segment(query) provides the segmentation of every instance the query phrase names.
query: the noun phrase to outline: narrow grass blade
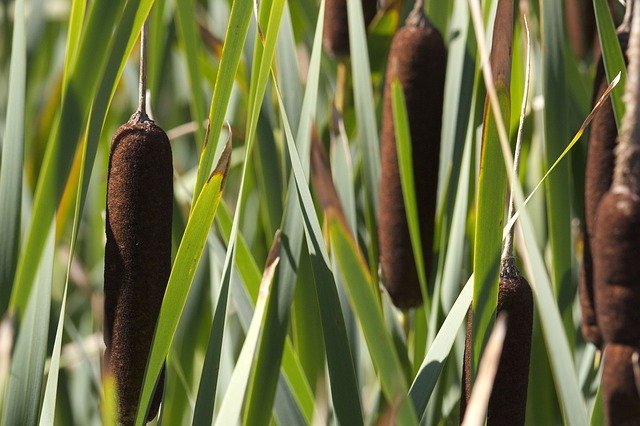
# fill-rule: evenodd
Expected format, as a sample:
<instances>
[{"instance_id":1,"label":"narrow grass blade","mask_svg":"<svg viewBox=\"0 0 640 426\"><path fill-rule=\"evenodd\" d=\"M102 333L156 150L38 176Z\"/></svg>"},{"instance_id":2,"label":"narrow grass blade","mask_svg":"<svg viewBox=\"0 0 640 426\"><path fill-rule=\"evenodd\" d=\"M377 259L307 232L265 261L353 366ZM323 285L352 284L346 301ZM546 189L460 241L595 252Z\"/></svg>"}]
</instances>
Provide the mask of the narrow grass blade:
<instances>
[{"instance_id":1,"label":"narrow grass blade","mask_svg":"<svg viewBox=\"0 0 640 426\"><path fill-rule=\"evenodd\" d=\"M358 318L364 334L367 345L377 372L383 394L397 416L397 423L402 424L417 424L416 414L406 395L408 389L405 381L403 369L397 354L393 349L394 344L386 328L382 312L375 292L376 288L363 258L349 233L339 219L330 214L329 222L331 244L336 256L349 298Z\"/></svg>"},{"instance_id":2,"label":"narrow grass blade","mask_svg":"<svg viewBox=\"0 0 640 426\"><path fill-rule=\"evenodd\" d=\"M270 293L272 280L279 260L280 246L280 240L277 235L268 257L260 286L260 290L250 327L247 332L246 338L239 356L230 382L221 405L216 424L223 425L237 423L239 420L245 396L254 355L257 345L258 335L262 327L264 310Z\"/></svg>"},{"instance_id":3,"label":"narrow grass blade","mask_svg":"<svg viewBox=\"0 0 640 426\"><path fill-rule=\"evenodd\" d=\"M423 253L425 249L430 251L432 247L422 247L422 241L420 237L420 228L414 181L414 176L411 137L405 99L401 85L398 79L392 82L392 105L394 117L394 125L403 197L412 246L424 303L425 307L431 305L431 298L428 291L426 274Z\"/></svg>"},{"instance_id":4,"label":"narrow grass blade","mask_svg":"<svg viewBox=\"0 0 640 426\"><path fill-rule=\"evenodd\" d=\"M184 50L190 86L190 97L191 119L197 123L196 138L196 145L201 152L205 137L203 123L205 115L204 106L204 98L201 85L202 79L199 65L200 49L200 38L197 32L196 18L194 9L196 1L192 0L182 0L175 3L175 9L181 45Z\"/></svg>"},{"instance_id":5,"label":"narrow grass blade","mask_svg":"<svg viewBox=\"0 0 640 426\"><path fill-rule=\"evenodd\" d=\"M26 72L26 29L24 5L24 0L16 0L15 5L11 58L8 82L9 90L7 101L7 110L0 165L0 232L1 237L0 242L0 316L2 316L7 308L19 252L21 204L24 155L24 135Z\"/></svg>"},{"instance_id":6,"label":"narrow grass blade","mask_svg":"<svg viewBox=\"0 0 640 426\"><path fill-rule=\"evenodd\" d=\"M358 384L342 311L334 277L329 265L329 259L313 204L306 177L291 131L285 111L280 109L284 127L288 152L292 165L292 171L304 220L306 240L312 266L317 300L320 311L328 368L330 377L331 393L334 409L339 422L346 424L363 424L362 411ZM274 75L273 80L280 104L284 103Z\"/></svg>"},{"instance_id":7,"label":"narrow grass blade","mask_svg":"<svg viewBox=\"0 0 640 426\"><path fill-rule=\"evenodd\" d=\"M544 134L545 146L545 156L547 167L562 153L563 147L559 142L567 139L567 94L565 76L563 9L561 2L547 1L542 4L543 22L542 41L545 46L543 53L543 88L545 99L545 130ZM551 261L552 281L558 303L572 345L573 347L573 321L570 309L576 286L572 283L572 248L571 233L566 231L571 228L571 207L570 202L571 184L568 162L559 163L553 174L549 176L546 183L547 217L550 243L552 256Z\"/></svg>"},{"instance_id":8,"label":"narrow grass blade","mask_svg":"<svg viewBox=\"0 0 640 426\"><path fill-rule=\"evenodd\" d=\"M35 285L35 290L30 297L19 328L18 335L12 358L11 370L6 397L3 405L2 424L10 425L25 424L29 425L36 424L38 420L48 334L54 254L54 233L52 228L46 238L42 262L36 274Z\"/></svg>"},{"instance_id":9,"label":"narrow grass blade","mask_svg":"<svg viewBox=\"0 0 640 426\"><path fill-rule=\"evenodd\" d=\"M604 66L608 81L612 82L615 76L620 74L621 84L615 89L611 95L612 104L617 127L620 128L624 114L625 108L623 101L624 88L626 87L626 67L623 55L613 22L608 3L606 0L593 0L593 4L597 25L599 38Z\"/></svg>"},{"instance_id":10,"label":"narrow grass blade","mask_svg":"<svg viewBox=\"0 0 640 426\"><path fill-rule=\"evenodd\" d=\"M202 254L208 233L213 221L220 199L228 169L231 152L231 146L229 142L216 168L205 184L191 214L175 258L158 319L145 374L138 410L136 423L141 423L144 417L156 383L157 378L167 355L193 279L198 262Z\"/></svg>"},{"instance_id":11,"label":"narrow grass blade","mask_svg":"<svg viewBox=\"0 0 640 426\"><path fill-rule=\"evenodd\" d=\"M245 41L247 36L252 9L252 1L234 0L232 8L217 76L208 117L211 130L204 143L199 163L197 178L193 195L193 201L197 200L200 192L206 181L213 163L215 154L217 150L217 146L234 82L240 61Z\"/></svg>"},{"instance_id":12,"label":"narrow grass blade","mask_svg":"<svg viewBox=\"0 0 640 426\"><path fill-rule=\"evenodd\" d=\"M365 172L365 183L367 190L367 195L373 212L378 212L378 204L380 169L379 137L375 114L371 81L367 76L371 76L366 35L361 1L348 1L347 5L349 28L349 36L354 93L354 100L358 125L358 139L361 145Z\"/></svg>"},{"instance_id":13,"label":"narrow grass blade","mask_svg":"<svg viewBox=\"0 0 640 426\"><path fill-rule=\"evenodd\" d=\"M445 361L449 354L452 348L459 330L467 314L468 309L471 303L473 288L473 276L471 276L462 290L457 299L443 323L428 351L410 388L409 394L419 418L423 416L430 398L444 365Z\"/></svg>"},{"instance_id":14,"label":"narrow grass blade","mask_svg":"<svg viewBox=\"0 0 640 426\"><path fill-rule=\"evenodd\" d=\"M286 253L281 259L271 296L268 302L265 315L267 325L260 336L255 371L251 381L244 421L269 422L269 413L263 408L272 406L278 379L278 370L282 362L282 352L288 330L290 309L294 294L294 288L303 240L303 224L294 178L290 176L287 190L285 211L282 226L282 248ZM296 140L303 164L304 173L307 178L309 169L309 152L311 125L315 117L318 94L322 45L322 35L325 0L320 3L307 81Z\"/></svg>"}]
</instances>

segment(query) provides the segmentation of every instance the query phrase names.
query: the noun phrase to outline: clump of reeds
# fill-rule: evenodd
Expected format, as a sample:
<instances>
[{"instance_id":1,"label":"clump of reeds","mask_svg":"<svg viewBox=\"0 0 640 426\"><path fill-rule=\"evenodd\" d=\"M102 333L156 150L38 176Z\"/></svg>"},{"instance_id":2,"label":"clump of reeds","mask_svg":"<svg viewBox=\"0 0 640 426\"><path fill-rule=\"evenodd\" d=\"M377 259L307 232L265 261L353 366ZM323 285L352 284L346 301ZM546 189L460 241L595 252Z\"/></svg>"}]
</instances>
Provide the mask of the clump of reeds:
<instances>
[{"instance_id":1,"label":"clump of reeds","mask_svg":"<svg viewBox=\"0 0 640 426\"><path fill-rule=\"evenodd\" d=\"M171 233L173 190L173 173L171 148L167 134L146 115L144 54L141 54L140 107L131 119L117 130L111 142L108 172L106 210L106 217L104 334L106 349L106 366L116 378L119 424L134 424L148 356L158 316L171 269ZM151 420L157 414L163 390L164 368L146 419ZM140 47L144 53L146 39L144 29Z\"/></svg>"},{"instance_id":2,"label":"clump of reeds","mask_svg":"<svg viewBox=\"0 0 640 426\"><path fill-rule=\"evenodd\" d=\"M379 221L380 261L385 285L394 304L401 308L415 307L422 303L422 298L406 216L396 146L391 87L394 80L398 79L404 91L411 137L415 188L425 271L429 271L433 241L439 161L444 86L446 70L446 49L441 35L425 16L423 1L418 0L405 25L394 36L388 59L381 133L381 171Z\"/></svg>"},{"instance_id":3,"label":"clump of reeds","mask_svg":"<svg viewBox=\"0 0 640 426\"><path fill-rule=\"evenodd\" d=\"M579 297L582 314L582 333L586 340L600 348L602 344L602 336L597 323L594 304L593 275L592 255L598 204L612 184L615 159L614 151L618 134L613 110L610 98L607 98L604 104L594 115L589 138L587 160L585 175L585 226L583 258L579 284ZM598 61L594 84L593 105L598 101L608 86L604 65L601 56ZM632 2L629 2L625 20L618 30L618 37L622 50L626 53L629 36L629 21Z\"/></svg>"},{"instance_id":4,"label":"clump of reeds","mask_svg":"<svg viewBox=\"0 0 640 426\"><path fill-rule=\"evenodd\" d=\"M323 38L323 43L325 51L328 55L334 58L341 58L349 55L350 46L349 37L349 31L347 7L347 0L327 0L325 6ZM369 25L377 13L377 0L362 0L362 4L365 26Z\"/></svg>"},{"instance_id":5,"label":"clump of reeds","mask_svg":"<svg viewBox=\"0 0 640 426\"><path fill-rule=\"evenodd\" d=\"M602 380L606 419L608 424L640 424L640 398L635 383L632 355L640 349L640 265L636 257L640 246L640 123L638 119L640 100L640 8L637 4L640 0L634 0L633 14L628 51L628 78L624 96L626 110L615 152L615 165L612 186L602 198L598 207L595 228L595 238L592 242L596 315L605 345L604 364Z\"/></svg>"}]
</instances>

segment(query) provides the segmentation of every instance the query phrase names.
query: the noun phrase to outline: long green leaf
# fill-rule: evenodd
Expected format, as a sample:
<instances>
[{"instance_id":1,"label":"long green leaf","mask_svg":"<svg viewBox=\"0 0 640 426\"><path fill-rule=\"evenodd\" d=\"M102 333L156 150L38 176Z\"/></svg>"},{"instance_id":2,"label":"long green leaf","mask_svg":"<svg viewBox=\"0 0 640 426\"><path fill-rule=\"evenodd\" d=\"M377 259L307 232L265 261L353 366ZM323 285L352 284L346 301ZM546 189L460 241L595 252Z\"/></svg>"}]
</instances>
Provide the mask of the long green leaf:
<instances>
[{"instance_id":1,"label":"long green leaf","mask_svg":"<svg viewBox=\"0 0 640 426\"><path fill-rule=\"evenodd\" d=\"M26 29L24 5L24 0L16 0L15 5L15 19L13 31L11 60L8 83L9 89L6 119L6 125L2 145L2 153L0 167L0 232L0 293L0 315L3 315L7 307L19 252L20 225L22 186L22 174L24 159L24 131L26 76Z\"/></svg>"},{"instance_id":2,"label":"long green leaf","mask_svg":"<svg viewBox=\"0 0 640 426\"><path fill-rule=\"evenodd\" d=\"M267 325L260 337L255 371L252 377L246 410L245 419L253 418L265 423L269 421L269 413L263 408L272 406L278 379L278 370L282 362L282 355L288 329L290 309L294 294L294 288L300 255L303 243L303 225L294 178L290 175L288 186L285 211L282 221L282 249L286 251L286 255L282 256L265 315ZM308 179L309 152L311 125L314 119L317 102L321 59L323 21L325 1L320 2L320 9L317 20L307 82L296 140L303 163L303 170Z\"/></svg>"},{"instance_id":3,"label":"long green leaf","mask_svg":"<svg viewBox=\"0 0 640 426\"><path fill-rule=\"evenodd\" d=\"M275 241L268 258L260 286L260 290L250 327L247 332L246 338L239 356L228 388L222 402L216 424L223 425L237 423L240 417L242 406L244 401L253 359L257 344L258 334L262 326L265 307L270 293L272 280L279 260L278 254L280 251L280 241L278 237Z\"/></svg>"},{"instance_id":4,"label":"long green leaf","mask_svg":"<svg viewBox=\"0 0 640 426\"><path fill-rule=\"evenodd\" d=\"M394 117L394 124L403 197L413 253L425 306L431 306L431 300L427 286L427 280L423 254L424 249L431 251L431 247L422 247L422 240L420 236L420 227L416 197L416 189L414 183L413 161L410 129L405 99L401 83L397 78L392 82L392 106Z\"/></svg>"},{"instance_id":5,"label":"long green leaf","mask_svg":"<svg viewBox=\"0 0 640 426\"><path fill-rule=\"evenodd\" d=\"M229 142L216 168L205 184L192 212L176 255L161 307L148 361L139 404L136 423L141 423L145 415L156 381L169 350L193 279L198 262L202 254L208 233L213 221L220 199L229 164L231 152L231 146Z\"/></svg>"},{"instance_id":6,"label":"long green leaf","mask_svg":"<svg viewBox=\"0 0 640 426\"><path fill-rule=\"evenodd\" d=\"M232 8L217 76L208 117L210 125L210 133L205 141L199 163L197 178L193 195L193 200L197 199L212 166L231 93L233 84L240 61L244 44L247 36L252 9L252 2L241 0L234 0Z\"/></svg>"},{"instance_id":7,"label":"long green leaf","mask_svg":"<svg viewBox=\"0 0 640 426\"><path fill-rule=\"evenodd\" d=\"M52 229L46 238L43 259L36 274L35 289L29 299L28 304L18 331L18 336L12 358L11 369L7 392L3 406L2 424L9 425L23 424L28 425L36 424L38 419L48 334L54 254L54 233Z\"/></svg>"},{"instance_id":8,"label":"long green leaf","mask_svg":"<svg viewBox=\"0 0 640 426\"><path fill-rule=\"evenodd\" d=\"M608 3L606 0L593 0L593 4L604 66L608 81L612 82L616 76L620 73L621 84L612 92L611 97L613 109L617 127L620 128L624 114L625 108L623 100L624 89L626 86L626 67L623 54L616 32Z\"/></svg>"},{"instance_id":9,"label":"long green leaf","mask_svg":"<svg viewBox=\"0 0 640 426\"><path fill-rule=\"evenodd\" d=\"M384 319L375 293L376 289L365 262L343 224L336 217L330 217L330 227L331 245L336 254L338 264L346 286L347 293L360 323L381 384L382 391L397 417L398 424L417 424L416 414L407 397L408 389L401 364L396 351L392 350L394 344L390 335L386 330Z\"/></svg>"}]
</instances>

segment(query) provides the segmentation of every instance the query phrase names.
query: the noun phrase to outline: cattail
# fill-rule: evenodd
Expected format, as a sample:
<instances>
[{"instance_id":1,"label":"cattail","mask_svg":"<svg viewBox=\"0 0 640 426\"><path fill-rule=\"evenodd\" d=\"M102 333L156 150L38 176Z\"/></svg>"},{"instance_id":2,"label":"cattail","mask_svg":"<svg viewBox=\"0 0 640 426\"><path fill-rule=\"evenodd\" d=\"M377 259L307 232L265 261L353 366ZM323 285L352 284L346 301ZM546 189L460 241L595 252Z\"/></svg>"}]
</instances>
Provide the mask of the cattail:
<instances>
[{"instance_id":1,"label":"cattail","mask_svg":"<svg viewBox=\"0 0 640 426\"><path fill-rule=\"evenodd\" d=\"M589 139L585 178L585 226L583 258L579 284L579 297L582 314L582 333L585 339L600 348L602 344L602 336L597 323L594 305L592 253L593 249L592 241L595 234L596 215L599 202L612 184L615 159L614 151L618 133L610 97L605 102L595 115L592 124ZM608 86L602 58L598 62L594 88L593 105L598 101ZM622 50L626 52L629 37L628 26L624 24L619 28L618 37Z\"/></svg>"},{"instance_id":2,"label":"cattail","mask_svg":"<svg viewBox=\"0 0 640 426\"><path fill-rule=\"evenodd\" d=\"M393 38L387 66L381 141L381 171L379 221L380 259L384 282L394 304L400 308L416 307L423 302L407 222L400 179L393 118L391 84L397 78L402 86L405 95L412 145L414 178L425 270L429 272L431 261L431 251L433 242L439 159L444 84L446 68L446 50L441 35L425 17L420 0L404 25Z\"/></svg>"},{"instance_id":3,"label":"cattail","mask_svg":"<svg viewBox=\"0 0 640 426\"><path fill-rule=\"evenodd\" d=\"M635 382L632 360L633 353L640 349L638 345L632 346L612 343L607 345L605 349L602 379L603 389L603 400L606 408L606 419L608 425L635 425L640 424L640 401L638 397L638 389Z\"/></svg>"},{"instance_id":4,"label":"cattail","mask_svg":"<svg viewBox=\"0 0 640 426\"><path fill-rule=\"evenodd\" d=\"M349 55L350 47L348 25L347 0L327 0L325 8L324 22L323 43L326 53L333 58L341 58ZM362 4L365 26L369 25L377 13L377 0L361 0Z\"/></svg>"},{"instance_id":5,"label":"cattail","mask_svg":"<svg viewBox=\"0 0 640 426\"><path fill-rule=\"evenodd\" d=\"M499 364L489 402L487 414L487 425L524 425L525 419L533 318L533 298L531 289L527 281L515 269L504 270L500 280L497 309L497 314L507 313L507 329ZM467 318L467 322L463 368L461 408L461 420L463 419L471 393L471 342L472 314L470 309Z\"/></svg>"},{"instance_id":6,"label":"cattail","mask_svg":"<svg viewBox=\"0 0 640 426\"><path fill-rule=\"evenodd\" d=\"M173 173L171 147L166 133L146 116L144 98L144 64L141 68L141 106L129 121L119 128L112 139L108 171L106 217L104 333L107 367L116 378L119 424L134 424L149 352L165 290L171 269L171 234L173 187ZM156 416L161 398L164 378L164 369L146 419L150 420ZM143 30L143 52L145 43Z\"/></svg>"},{"instance_id":7,"label":"cattail","mask_svg":"<svg viewBox=\"0 0 640 426\"><path fill-rule=\"evenodd\" d=\"M578 58L583 59L587 56L594 43L596 35L596 23L592 0L567 0L565 4L565 10L568 38L572 49L574 53Z\"/></svg>"},{"instance_id":8,"label":"cattail","mask_svg":"<svg viewBox=\"0 0 640 426\"><path fill-rule=\"evenodd\" d=\"M628 77L624 97L626 109L615 154L615 165L612 185L599 203L595 224L595 235L592 243L594 276L595 304L597 319L605 344L604 368L602 381L607 424L640 424L640 396L635 385L632 358L640 344L640 264L637 260L637 254L640 247L640 123L638 119L640 104L640 8L637 4L640 0L634 0L632 26L629 38L628 57Z\"/></svg>"},{"instance_id":9,"label":"cattail","mask_svg":"<svg viewBox=\"0 0 640 426\"><path fill-rule=\"evenodd\" d=\"M507 327L502 350L487 409L487 425L524 425L525 420L533 318L533 294L527 281L520 274L516 266L513 251L514 228L512 227L506 237L502 254L496 315L506 314ZM509 0L503 0L498 3L492 51L492 68L497 81L508 86L509 82L513 28L514 3ZM465 411L471 394L472 380L472 309L468 313L463 369L461 407L461 420L464 419ZM514 167L513 180L518 179L522 142L522 131L529 92L529 79L531 64L531 56L529 46L527 52L525 91L522 104L514 158ZM509 203L508 218L513 218L516 211L514 197L512 192ZM524 25L528 33L528 25L525 18Z\"/></svg>"}]
</instances>

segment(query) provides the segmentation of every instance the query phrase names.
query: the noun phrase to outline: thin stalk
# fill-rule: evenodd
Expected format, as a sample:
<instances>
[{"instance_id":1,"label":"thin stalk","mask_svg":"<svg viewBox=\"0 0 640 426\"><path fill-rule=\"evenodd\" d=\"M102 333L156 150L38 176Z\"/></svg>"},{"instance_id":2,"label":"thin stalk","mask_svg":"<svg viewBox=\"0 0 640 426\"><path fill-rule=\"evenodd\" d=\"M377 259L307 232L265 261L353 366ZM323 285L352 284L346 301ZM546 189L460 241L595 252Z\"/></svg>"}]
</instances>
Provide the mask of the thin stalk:
<instances>
[{"instance_id":1,"label":"thin stalk","mask_svg":"<svg viewBox=\"0 0 640 426\"><path fill-rule=\"evenodd\" d=\"M424 11L425 5L425 0L415 0L414 7L409 15L406 20L407 25L416 27L421 28L426 27L428 24Z\"/></svg>"},{"instance_id":2,"label":"thin stalk","mask_svg":"<svg viewBox=\"0 0 640 426\"><path fill-rule=\"evenodd\" d=\"M631 191L633 194L640 195L640 123L638 119L640 99L640 7L634 7L629 40L628 53L629 63L627 77L627 83L624 95L624 101L626 108L618 143L616 147L616 162L614 172L614 181L611 188ZM634 0L634 4L640 2L640 0Z\"/></svg>"},{"instance_id":3,"label":"thin stalk","mask_svg":"<svg viewBox=\"0 0 640 426\"><path fill-rule=\"evenodd\" d=\"M526 38L526 61L525 76L524 93L521 108L514 157L514 166L512 178L512 183L517 181L519 174L521 153L523 129L529 94L530 81L531 59L530 51L531 47L529 27L526 15L523 14L523 19ZM513 244L515 227L511 227L505 239L503 251L501 258L501 276L510 277L515 277L518 273L515 263ZM509 221L513 217L516 211L514 192L511 190L509 203L508 216Z\"/></svg>"},{"instance_id":4,"label":"thin stalk","mask_svg":"<svg viewBox=\"0 0 640 426\"><path fill-rule=\"evenodd\" d=\"M625 16L624 14L623 21L617 29L618 32L629 32L631 28L631 23L635 2L634 0L627 0L626 3Z\"/></svg>"},{"instance_id":5,"label":"thin stalk","mask_svg":"<svg viewBox=\"0 0 640 426\"><path fill-rule=\"evenodd\" d=\"M139 122L149 121L150 119L147 113L146 97L147 79L146 62L147 64L148 36L148 29L149 21L147 17L142 29L140 41L140 59L139 82L139 101L138 108L133 118L134 118Z\"/></svg>"}]
</instances>

